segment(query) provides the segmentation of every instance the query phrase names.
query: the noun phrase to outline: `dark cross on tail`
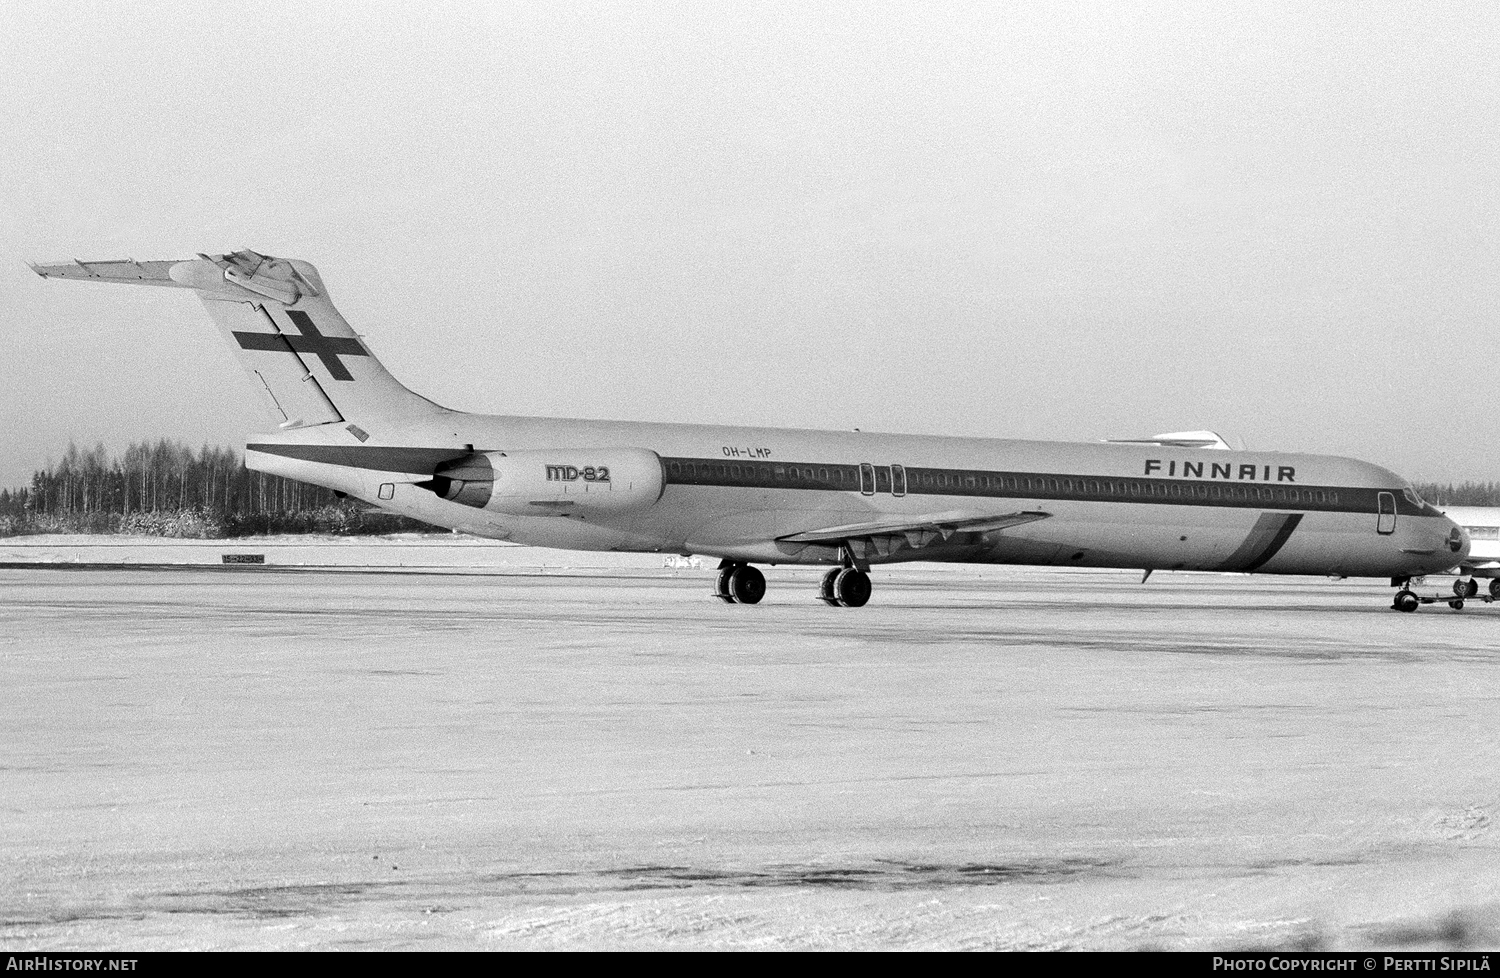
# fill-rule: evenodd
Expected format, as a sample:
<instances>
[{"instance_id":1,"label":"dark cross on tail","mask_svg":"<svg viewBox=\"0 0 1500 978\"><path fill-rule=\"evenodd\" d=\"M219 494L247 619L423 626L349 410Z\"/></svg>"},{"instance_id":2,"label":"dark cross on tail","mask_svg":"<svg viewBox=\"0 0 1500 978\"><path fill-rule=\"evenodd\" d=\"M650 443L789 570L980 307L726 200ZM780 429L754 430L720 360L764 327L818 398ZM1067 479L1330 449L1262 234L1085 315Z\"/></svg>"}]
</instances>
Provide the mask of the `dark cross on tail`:
<instances>
[{"instance_id":1,"label":"dark cross on tail","mask_svg":"<svg viewBox=\"0 0 1500 978\"><path fill-rule=\"evenodd\" d=\"M234 331L233 335L243 349L273 352L291 352L295 354L310 354L317 357L334 380L353 381L353 377L339 359L340 356L370 356L357 339L326 336L320 332L307 314L299 310L288 310L287 315L302 335L289 335L281 333L261 333Z\"/></svg>"}]
</instances>

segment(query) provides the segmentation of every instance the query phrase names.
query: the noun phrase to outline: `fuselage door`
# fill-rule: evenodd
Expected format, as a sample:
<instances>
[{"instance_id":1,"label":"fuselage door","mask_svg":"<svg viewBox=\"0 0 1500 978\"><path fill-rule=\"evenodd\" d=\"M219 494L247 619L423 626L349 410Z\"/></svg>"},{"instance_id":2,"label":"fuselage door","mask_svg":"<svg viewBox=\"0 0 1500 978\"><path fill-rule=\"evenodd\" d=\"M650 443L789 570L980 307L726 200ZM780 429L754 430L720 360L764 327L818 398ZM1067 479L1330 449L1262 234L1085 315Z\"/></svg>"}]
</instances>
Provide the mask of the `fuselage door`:
<instances>
[{"instance_id":1,"label":"fuselage door","mask_svg":"<svg viewBox=\"0 0 1500 978\"><path fill-rule=\"evenodd\" d=\"M899 497L906 495L906 477L903 465L893 465L890 467L892 486L891 491L893 496Z\"/></svg>"},{"instance_id":2,"label":"fuselage door","mask_svg":"<svg viewBox=\"0 0 1500 978\"><path fill-rule=\"evenodd\" d=\"M861 463L860 468L860 486L862 494L867 495L873 495L875 492L875 470L873 464L869 463Z\"/></svg>"},{"instance_id":3,"label":"fuselage door","mask_svg":"<svg viewBox=\"0 0 1500 978\"><path fill-rule=\"evenodd\" d=\"M1377 532L1382 535L1386 535L1394 533L1396 521L1396 504L1394 494L1390 492L1379 492L1378 497L1378 509Z\"/></svg>"}]
</instances>

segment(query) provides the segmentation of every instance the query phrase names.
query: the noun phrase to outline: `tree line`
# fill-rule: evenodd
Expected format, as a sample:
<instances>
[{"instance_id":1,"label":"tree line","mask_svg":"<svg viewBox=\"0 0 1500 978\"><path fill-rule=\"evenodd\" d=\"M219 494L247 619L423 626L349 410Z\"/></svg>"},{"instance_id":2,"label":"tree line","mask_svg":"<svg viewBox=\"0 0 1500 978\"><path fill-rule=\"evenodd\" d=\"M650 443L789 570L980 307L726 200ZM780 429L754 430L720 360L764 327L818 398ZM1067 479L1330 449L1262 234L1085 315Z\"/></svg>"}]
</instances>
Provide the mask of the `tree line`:
<instances>
[{"instance_id":1,"label":"tree line","mask_svg":"<svg viewBox=\"0 0 1500 978\"><path fill-rule=\"evenodd\" d=\"M70 443L61 460L35 472L27 487L0 490L0 536L30 533L135 533L190 537L228 537L267 533L310 532L357 534L434 530L429 524L368 509L363 504L339 498L331 490L245 468L242 456L232 448L205 446L197 449L165 439L131 444L121 456L111 455L101 444L88 451Z\"/></svg>"},{"instance_id":2,"label":"tree line","mask_svg":"<svg viewBox=\"0 0 1500 978\"><path fill-rule=\"evenodd\" d=\"M1459 484L1414 483L1413 487L1423 499L1440 508L1447 506L1479 506L1500 507L1500 482L1483 482L1467 481Z\"/></svg>"}]
</instances>

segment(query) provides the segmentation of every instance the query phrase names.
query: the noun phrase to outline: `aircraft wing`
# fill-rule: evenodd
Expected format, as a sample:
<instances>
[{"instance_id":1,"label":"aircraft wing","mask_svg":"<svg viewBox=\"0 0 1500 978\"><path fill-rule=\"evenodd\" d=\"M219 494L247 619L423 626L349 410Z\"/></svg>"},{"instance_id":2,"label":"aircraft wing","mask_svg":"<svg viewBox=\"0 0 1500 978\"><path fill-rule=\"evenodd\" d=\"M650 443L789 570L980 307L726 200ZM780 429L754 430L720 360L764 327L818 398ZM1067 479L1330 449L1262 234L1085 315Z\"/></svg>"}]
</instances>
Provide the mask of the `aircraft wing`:
<instances>
[{"instance_id":1,"label":"aircraft wing","mask_svg":"<svg viewBox=\"0 0 1500 978\"><path fill-rule=\"evenodd\" d=\"M798 532L777 539L789 543L843 543L856 540L869 542L878 553L885 554L901 543L914 548L920 548L940 540L946 540L958 533L982 533L1009 528L1049 518L1052 514L1038 511L1023 511L1011 513L980 516L952 513L931 514L896 520L887 520L843 525Z\"/></svg>"}]
</instances>

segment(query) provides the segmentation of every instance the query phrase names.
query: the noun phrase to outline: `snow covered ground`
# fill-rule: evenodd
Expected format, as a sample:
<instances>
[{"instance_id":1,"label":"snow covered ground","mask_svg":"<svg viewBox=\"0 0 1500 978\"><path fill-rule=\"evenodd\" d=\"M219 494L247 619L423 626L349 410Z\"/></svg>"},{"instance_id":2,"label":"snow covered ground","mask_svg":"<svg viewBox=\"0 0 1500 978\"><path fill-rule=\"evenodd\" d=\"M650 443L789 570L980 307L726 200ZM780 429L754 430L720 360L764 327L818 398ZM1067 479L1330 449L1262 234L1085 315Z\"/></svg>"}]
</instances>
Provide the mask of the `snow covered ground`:
<instances>
[{"instance_id":1,"label":"snow covered ground","mask_svg":"<svg viewBox=\"0 0 1500 978\"><path fill-rule=\"evenodd\" d=\"M1500 605L1393 613L1384 583L1157 574L956 567L877 568L875 597L864 610L830 609L813 600L816 572L771 568L765 604L729 607L709 597L712 569L663 568L660 557L542 553L460 541L443 558L396 553L414 545L328 542L309 558L244 541L203 541L201 556L266 551L269 568L0 569L0 941L3 949L332 948L1500 948ZM51 541L66 566L110 563L90 541ZM351 563L361 560L408 573L291 568L291 564ZM38 554L31 543L4 540L0 563ZM111 559L152 565L136 548Z\"/></svg>"},{"instance_id":2,"label":"snow covered ground","mask_svg":"<svg viewBox=\"0 0 1500 978\"><path fill-rule=\"evenodd\" d=\"M178 539L141 536L40 535L0 538L0 566L12 563L154 565L224 565L224 556L260 556L265 565L275 567L334 567L394 570L451 568L495 572L566 570L577 568L663 567L670 557L659 554L591 553L534 548L458 534L434 533L381 536L284 535L211 540Z\"/></svg>"}]
</instances>

